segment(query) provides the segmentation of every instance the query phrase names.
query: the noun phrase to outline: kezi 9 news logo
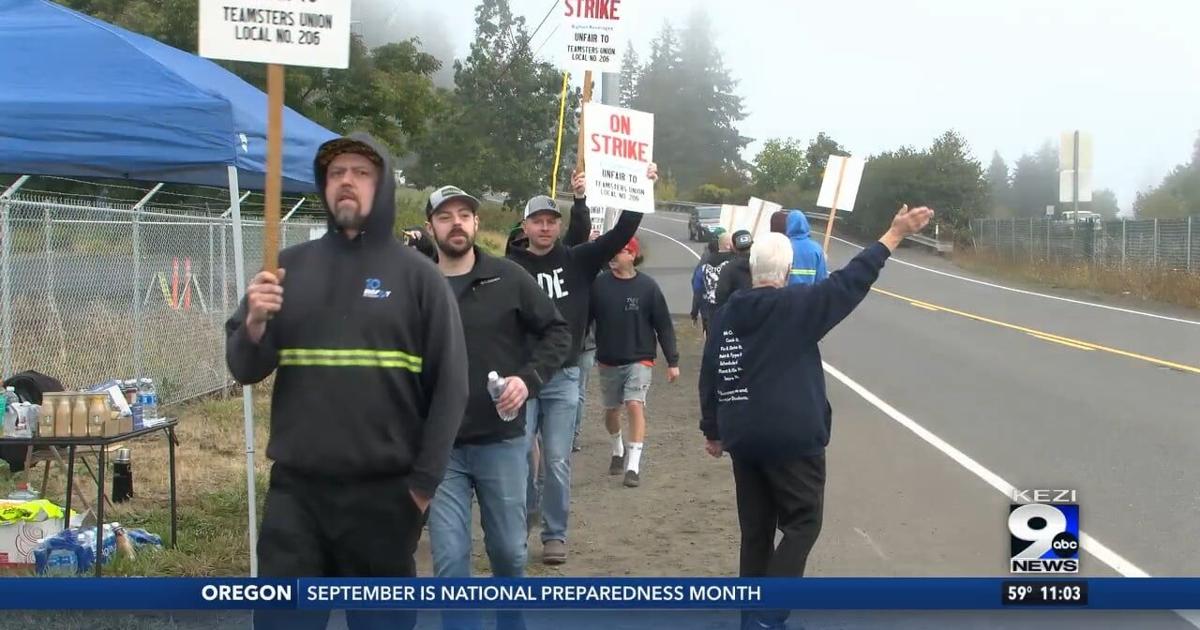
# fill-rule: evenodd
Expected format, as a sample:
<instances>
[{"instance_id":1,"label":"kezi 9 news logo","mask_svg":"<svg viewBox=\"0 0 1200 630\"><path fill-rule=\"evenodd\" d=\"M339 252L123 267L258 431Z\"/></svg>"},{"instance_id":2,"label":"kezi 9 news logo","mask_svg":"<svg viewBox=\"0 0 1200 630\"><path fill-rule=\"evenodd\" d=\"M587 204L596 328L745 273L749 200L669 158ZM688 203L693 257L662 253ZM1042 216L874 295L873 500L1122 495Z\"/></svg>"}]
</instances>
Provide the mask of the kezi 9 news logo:
<instances>
[{"instance_id":1,"label":"kezi 9 news logo","mask_svg":"<svg viewBox=\"0 0 1200 630\"><path fill-rule=\"evenodd\" d=\"M1076 502L1076 490L1015 490L1013 494L1008 523L1011 546L1010 573L1078 573L1080 547L1079 534L1080 530L1079 507Z\"/></svg>"}]
</instances>

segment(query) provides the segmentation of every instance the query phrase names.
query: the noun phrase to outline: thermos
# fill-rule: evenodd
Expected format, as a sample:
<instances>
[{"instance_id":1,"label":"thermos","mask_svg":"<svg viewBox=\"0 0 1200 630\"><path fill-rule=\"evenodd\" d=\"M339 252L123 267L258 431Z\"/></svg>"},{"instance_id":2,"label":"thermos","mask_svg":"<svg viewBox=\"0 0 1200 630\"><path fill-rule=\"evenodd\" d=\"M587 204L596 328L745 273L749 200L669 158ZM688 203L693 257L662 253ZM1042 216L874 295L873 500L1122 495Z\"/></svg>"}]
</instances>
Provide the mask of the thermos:
<instances>
[{"instance_id":1,"label":"thermos","mask_svg":"<svg viewBox=\"0 0 1200 630\"><path fill-rule=\"evenodd\" d=\"M133 480L131 466L130 448L121 448L116 451L113 467L113 476L111 497L114 502L124 502L133 497Z\"/></svg>"}]
</instances>

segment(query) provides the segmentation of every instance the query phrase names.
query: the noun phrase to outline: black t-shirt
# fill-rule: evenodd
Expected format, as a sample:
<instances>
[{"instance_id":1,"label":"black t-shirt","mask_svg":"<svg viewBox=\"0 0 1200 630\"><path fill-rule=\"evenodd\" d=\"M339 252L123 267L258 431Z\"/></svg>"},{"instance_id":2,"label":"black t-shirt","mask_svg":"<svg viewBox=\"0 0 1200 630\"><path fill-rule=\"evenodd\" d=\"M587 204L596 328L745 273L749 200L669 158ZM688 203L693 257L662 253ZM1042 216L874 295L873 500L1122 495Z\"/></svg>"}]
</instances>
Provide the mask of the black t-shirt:
<instances>
[{"instance_id":1,"label":"black t-shirt","mask_svg":"<svg viewBox=\"0 0 1200 630\"><path fill-rule=\"evenodd\" d=\"M457 297L461 296L466 288L468 288L472 280L471 274L469 273L455 276L447 276L446 278L452 288L453 294Z\"/></svg>"}]
</instances>

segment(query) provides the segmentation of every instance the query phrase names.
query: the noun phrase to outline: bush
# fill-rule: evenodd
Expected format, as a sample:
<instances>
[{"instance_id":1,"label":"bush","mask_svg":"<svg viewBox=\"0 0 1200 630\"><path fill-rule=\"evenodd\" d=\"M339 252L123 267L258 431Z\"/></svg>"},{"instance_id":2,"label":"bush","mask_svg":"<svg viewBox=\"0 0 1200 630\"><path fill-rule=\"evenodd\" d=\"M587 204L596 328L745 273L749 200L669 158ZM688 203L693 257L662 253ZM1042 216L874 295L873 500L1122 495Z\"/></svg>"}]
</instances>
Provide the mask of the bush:
<instances>
[{"instance_id":1,"label":"bush","mask_svg":"<svg viewBox=\"0 0 1200 630\"><path fill-rule=\"evenodd\" d=\"M673 178L663 177L658 180L655 185L655 197L656 201L674 201L679 199L677 183Z\"/></svg>"},{"instance_id":2,"label":"bush","mask_svg":"<svg viewBox=\"0 0 1200 630\"><path fill-rule=\"evenodd\" d=\"M712 184L704 184L698 188L692 196L694 201L700 203L723 204L728 202L732 195L731 190Z\"/></svg>"},{"instance_id":3,"label":"bush","mask_svg":"<svg viewBox=\"0 0 1200 630\"><path fill-rule=\"evenodd\" d=\"M784 186L780 189L766 194L764 198L781 205L786 209L799 209L807 211L817 211L816 203L819 190L805 190L800 184L794 183Z\"/></svg>"}]
</instances>

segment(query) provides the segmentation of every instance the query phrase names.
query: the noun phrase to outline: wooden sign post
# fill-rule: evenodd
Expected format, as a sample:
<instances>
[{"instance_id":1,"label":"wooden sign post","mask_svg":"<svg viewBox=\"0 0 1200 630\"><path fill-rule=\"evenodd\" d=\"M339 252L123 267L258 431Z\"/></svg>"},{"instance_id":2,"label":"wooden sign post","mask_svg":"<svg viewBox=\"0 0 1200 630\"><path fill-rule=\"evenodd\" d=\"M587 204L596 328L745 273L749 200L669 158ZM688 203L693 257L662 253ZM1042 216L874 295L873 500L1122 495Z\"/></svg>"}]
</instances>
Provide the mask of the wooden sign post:
<instances>
[{"instance_id":1,"label":"wooden sign post","mask_svg":"<svg viewBox=\"0 0 1200 630\"><path fill-rule=\"evenodd\" d=\"M846 161L840 161L837 170L837 181L832 203L829 212L823 242L822 249L828 256L829 245L832 234L837 209L837 205L845 173Z\"/></svg>"},{"instance_id":2,"label":"wooden sign post","mask_svg":"<svg viewBox=\"0 0 1200 630\"><path fill-rule=\"evenodd\" d=\"M285 73L284 66L277 64L268 64L268 115L267 174L265 189L266 196L264 226L263 269L274 273L278 268L281 204L282 154L282 118L285 87Z\"/></svg>"},{"instance_id":3,"label":"wooden sign post","mask_svg":"<svg viewBox=\"0 0 1200 630\"><path fill-rule=\"evenodd\" d=\"M584 117L585 105L591 101L593 88L592 87L592 70L586 70L584 77L583 92L580 107L580 112L578 126L578 135L576 169L577 172L584 172L586 165L585 160L586 146L585 142L586 136L584 132Z\"/></svg>"}]
</instances>

